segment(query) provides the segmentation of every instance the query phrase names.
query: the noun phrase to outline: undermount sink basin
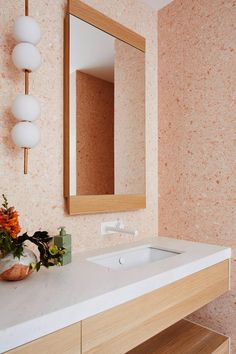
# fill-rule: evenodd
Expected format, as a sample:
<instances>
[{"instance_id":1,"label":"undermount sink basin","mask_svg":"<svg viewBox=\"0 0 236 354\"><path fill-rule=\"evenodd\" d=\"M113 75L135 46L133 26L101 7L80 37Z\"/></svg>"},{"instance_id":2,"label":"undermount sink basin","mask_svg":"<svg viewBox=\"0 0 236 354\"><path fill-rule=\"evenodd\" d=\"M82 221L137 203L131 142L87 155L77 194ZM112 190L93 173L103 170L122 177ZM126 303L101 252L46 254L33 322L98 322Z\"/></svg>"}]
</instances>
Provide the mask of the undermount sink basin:
<instances>
[{"instance_id":1,"label":"undermount sink basin","mask_svg":"<svg viewBox=\"0 0 236 354\"><path fill-rule=\"evenodd\" d=\"M87 258L87 260L94 263L102 266L108 268L115 270L125 270L141 266L150 263L162 260L180 254L180 252L178 252L167 250L159 249L149 245L144 245L138 247L126 249L121 251L105 254L98 256Z\"/></svg>"}]
</instances>

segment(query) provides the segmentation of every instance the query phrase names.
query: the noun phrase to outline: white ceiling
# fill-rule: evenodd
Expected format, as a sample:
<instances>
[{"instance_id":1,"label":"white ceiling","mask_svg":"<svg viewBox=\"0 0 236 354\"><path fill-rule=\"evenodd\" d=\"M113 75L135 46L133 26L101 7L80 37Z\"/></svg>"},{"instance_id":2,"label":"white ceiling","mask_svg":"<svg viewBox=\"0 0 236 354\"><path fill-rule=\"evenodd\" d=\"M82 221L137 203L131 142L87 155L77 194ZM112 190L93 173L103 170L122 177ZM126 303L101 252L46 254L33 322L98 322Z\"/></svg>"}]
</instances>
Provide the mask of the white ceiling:
<instances>
[{"instance_id":1,"label":"white ceiling","mask_svg":"<svg viewBox=\"0 0 236 354\"><path fill-rule=\"evenodd\" d=\"M70 16L70 74L76 70L79 70L83 72L107 81L114 82L114 52L115 38L87 23L71 15Z\"/></svg>"},{"instance_id":2,"label":"white ceiling","mask_svg":"<svg viewBox=\"0 0 236 354\"><path fill-rule=\"evenodd\" d=\"M114 82L114 44L115 38L104 32L75 17L70 15L70 71L71 73L76 70L80 70L86 73L110 82ZM159 10L171 2L173 0L142 0L154 9Z\"/></svg>"},{"instance_id":3,"label":"white ceiling","mask_svg":"<svg viewBox=\"0 0 236 354\"><path fill-rule=\"evenodd\" d=\"M142 0L154 9L157 10L159 10L170 3L173 0Z\"/></svg>"}]
</instances>

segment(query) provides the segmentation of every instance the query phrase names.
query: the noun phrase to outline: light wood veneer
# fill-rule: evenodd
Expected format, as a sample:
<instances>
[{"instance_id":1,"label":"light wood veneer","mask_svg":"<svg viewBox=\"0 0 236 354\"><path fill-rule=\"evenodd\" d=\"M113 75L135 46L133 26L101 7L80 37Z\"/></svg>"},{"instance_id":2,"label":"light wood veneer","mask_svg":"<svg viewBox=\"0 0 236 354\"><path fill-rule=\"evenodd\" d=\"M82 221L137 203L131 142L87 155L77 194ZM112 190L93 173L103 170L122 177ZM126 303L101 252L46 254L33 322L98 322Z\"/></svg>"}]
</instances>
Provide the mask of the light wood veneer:
<instances>
[{"instance_id":1,"label":"light wood veneer","mask_svg":"<svg viewBox=\"0 0 236 354\"><path fill-rule=\"evenodd\" d=\"M128 352L127 354L229 354L229 339L225 336L209 329L186 320L181 320L139 346Z\"/></svg>"},{"instance_id":2,"label":"light wood veneer","mask_svg":"<svg viewBox=\"0 0 236 354\"><path fill-rule=\"evenodd\" d=\"M61 330L55 332L46 336L40 338L27 344L21 346L7 352L7 354L81 354L81 323L77 323L77 324L69 326Z\"/></svg>"},{"instance_id":3,"label":"light wood veneer","mask_svg":"<svg viewBox=\"0 0 236 354\"><path fill-rule=\"evenodd\" d=\"M78 17L83 20L100 29L121 40L127 43L144 52L145 50L145 38L139 35L133 31L125 27L119 23L115 21L81 1L79 0L70 0L68 3L68 12L73 15Z\"/></svg>"},{"instance_id":4,"label":"light wood veneer","mask_svg":"<svg viewBox=\"0 0 236 354\"><path fill-rule=\"evenodd\" d=\"M92 317L83 321L82 328L82 350L83 354L101 354L108 353L123 354L175 323L189 314L203 306L222 294L229 289L229 261L224 261L180 280L174 283L154 291L148 294Z\"/></svg>"},{"instance_id":5,"label":"light wood veneer","mask_svg":"<svg viewBox=\"0 0 236 354\"><path fill-rule=\"evenodd\" d=\"M88 214L96 211L96 213L102 213L114 211L123 211L140 209L146 207L146 199L145 195L94 195L90 196L72 196L67 199L67 208L70 215L83 214Z\"/></svg>"}]
</instances>

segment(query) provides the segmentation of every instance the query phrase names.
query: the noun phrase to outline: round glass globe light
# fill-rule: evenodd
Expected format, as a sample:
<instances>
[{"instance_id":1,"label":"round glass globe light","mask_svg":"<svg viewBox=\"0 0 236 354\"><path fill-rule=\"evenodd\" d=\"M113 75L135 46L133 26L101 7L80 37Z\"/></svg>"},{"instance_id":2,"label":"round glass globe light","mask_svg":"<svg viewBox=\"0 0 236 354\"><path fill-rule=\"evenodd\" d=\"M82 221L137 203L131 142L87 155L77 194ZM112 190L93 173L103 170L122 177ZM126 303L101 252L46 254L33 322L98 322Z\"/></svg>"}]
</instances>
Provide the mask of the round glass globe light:
<instances>
[{"instance_id":1,"label":"round glass globe light","mask_svg":"<svg viewBox=\"0 0 236 354\"><path fill-rule=\"evenodd\" d=\"M40 103L35 97L31 95L26 95L20 94L18 95L17 95L13 102L12 107L12 113L17 120L22 121L34 121L38 118L39 118L41 110Z\"/></svg>"},{"instance_id":2,"label":"round glass globe light","mask_svg":"<svg viewBox=\"0 0 236 354\"><path fill-rule=\"evenodd\" d=\"M39 143L40 139L40 131L38 127L34 124L29 122L18 122L13 128L11 132L11 136L13 141L16 146L23 148L32 148L36 146Z\"/></svg>"},{"instance_id":3,"label":"round glass globe light","mask_svg":"<svg viewBox=\"0 0 236 354\"><path fill-rule=\"evenodd\" d=\"M20 16L16 18L13 29L13 35L16 41L19 42L27 42L35 45L39 43L41 36L41 32L39 24L35 21L35 19L29 16Z\"/></svg>"},{"instance_id":4,"label":"round glass globe light","mask_svg":"<svg viewBox=\"0 0 236 354\"><path fill-rule=\"evenodd\" d=\"M41 56L39 51L33 44L29 43L18 43L13 50L12 54L12 58L13 62L17 68L23 70L34 71L38 69L40 67L41 63Z\"/></svg>"}]
</instances>

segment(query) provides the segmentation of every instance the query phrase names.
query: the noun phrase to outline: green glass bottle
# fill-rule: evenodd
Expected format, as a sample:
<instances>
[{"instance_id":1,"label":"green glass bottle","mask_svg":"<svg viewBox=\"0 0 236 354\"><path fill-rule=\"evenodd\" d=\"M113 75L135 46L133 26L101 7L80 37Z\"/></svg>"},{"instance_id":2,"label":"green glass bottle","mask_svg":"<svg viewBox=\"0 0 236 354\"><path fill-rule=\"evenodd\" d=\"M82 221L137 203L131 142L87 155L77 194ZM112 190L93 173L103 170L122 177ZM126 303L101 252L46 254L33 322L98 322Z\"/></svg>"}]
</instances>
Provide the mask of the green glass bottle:
<instances>
[{"instance_id":1,"label":"green glass bottle","mask_svg":"<svg viewBox=\"0 0 236 354\"><path fill-rule=\"evenodd\" d=\"M54 245L58 246L56 247L61 247L65 248L65 253L62 257L62 262L61 260L62 265L65 265L71 263L72 259L71 248L71 235L66 233L65 227L63 226L59 227L58 230L60 230L59 234L60 235L54 236Z\"/></svg>"}]
</instances>

